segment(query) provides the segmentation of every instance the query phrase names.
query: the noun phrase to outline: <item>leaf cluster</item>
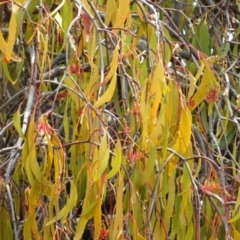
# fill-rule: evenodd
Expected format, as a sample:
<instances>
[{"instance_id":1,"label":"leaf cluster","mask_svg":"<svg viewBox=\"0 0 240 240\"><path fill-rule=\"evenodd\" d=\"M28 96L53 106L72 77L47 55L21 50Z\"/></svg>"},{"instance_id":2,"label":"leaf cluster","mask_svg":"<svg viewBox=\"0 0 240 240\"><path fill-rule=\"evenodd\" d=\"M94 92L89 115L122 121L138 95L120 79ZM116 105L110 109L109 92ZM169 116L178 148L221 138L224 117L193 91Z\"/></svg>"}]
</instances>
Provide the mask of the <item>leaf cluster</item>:
<instances>
[{"instance_id":1,"label":"leaf cluster","mask_svg":"<svg viewBox=\"0 0 240 240\"><path fill-rule=\"evenodd\" d=\"M240 239L240 212L239 172L240 168L239 135L240 92L239 79L239 21L240 5L234 1L193 1L101 0L29 1L0 1L0 204L0 239L139 239Z\"/></svg>"}]
</instances>

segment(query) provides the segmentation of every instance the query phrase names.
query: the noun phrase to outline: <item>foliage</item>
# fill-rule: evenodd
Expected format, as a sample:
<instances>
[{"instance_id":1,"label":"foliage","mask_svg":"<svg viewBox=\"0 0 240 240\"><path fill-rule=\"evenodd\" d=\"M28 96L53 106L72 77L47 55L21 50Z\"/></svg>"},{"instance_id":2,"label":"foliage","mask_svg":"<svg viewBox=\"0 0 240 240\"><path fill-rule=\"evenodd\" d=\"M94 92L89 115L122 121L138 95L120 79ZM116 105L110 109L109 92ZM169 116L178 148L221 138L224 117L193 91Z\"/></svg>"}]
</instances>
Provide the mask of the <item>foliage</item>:
<instances>
[{"instance_id":1,"label":"foliage","mask_svg":"<svg viewBox=\"0 0 240 240\"><path fill-rule=\"evenodd\" d=\"M192 1L102 0L28 1L0 1L0 81L0 139L0 239L139 239L212 239L236 239L240 238L239 145L239 116L240 110L239 61L238 52L240 27L239 22L240 5L234 1Z\"/></svg>"}]
</instances>

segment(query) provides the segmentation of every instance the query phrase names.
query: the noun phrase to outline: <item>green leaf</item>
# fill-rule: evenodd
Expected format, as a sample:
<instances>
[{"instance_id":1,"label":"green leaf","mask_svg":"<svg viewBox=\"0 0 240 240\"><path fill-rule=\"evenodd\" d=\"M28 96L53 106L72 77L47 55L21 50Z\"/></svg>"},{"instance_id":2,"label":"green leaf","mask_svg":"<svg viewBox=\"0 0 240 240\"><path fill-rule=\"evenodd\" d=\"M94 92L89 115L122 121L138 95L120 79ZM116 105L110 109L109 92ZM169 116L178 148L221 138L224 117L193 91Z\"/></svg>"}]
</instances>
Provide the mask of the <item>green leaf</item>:
<instances>
[{"instance_id":1,"label":"green leaf","mask_svg":"<svg viewBox=\"0 0 240 240\"><path fill-rule=\"evenodd\" d=\"M15 114L14 114L13 118L14 126L16 129L18 133L21 138L25 138L24 133L23 135L21 124L20 113L19 108Z\"/></svg>"},{"instance_id":2,"label":"green leaf","mask_svg":"<svg viewBox=\"0 0 240 240\"><path fill-rule=\"evenodd\" d=\"M92 216L87 216L87 215L85 216L81 216L76 228L76 232L74 238L74 240L78 240L81 239L82 236L85 229L85 227L91 217Z\"/></svg>"},{"instance_id":3,"label":"green leaf","mask_svg":"<svg viewBox=\"0 0 240 240\"><path fill-rule=\"evenodd\" d=\"M208 26L205 20L201 20L203 21L197 26L196 34L193 38L192 45L196 48L205 53L208 57L210 53L210 38L209 33Z\"/></svg>"},{"instance_id":4,"label":"green leaf","mask_svg":"<svg viewBox=\"0 0 240 240\"><path fill-rule=\"evenodd\" d=\"M69 127L68 112L68 98L66 101L64 112L63 118L63 122L65 137L65 141L68 142L69 138L69 131L70 125Z\"/></svg>"},{"instance_id":5,"label":"green leaf","mask_svg":"<svg viewBox=\"0 0 240 240\"><path fill-rule=\"evenodd\" d=\"M0 239L9 240L10 240L14 239L13 234L11 220L10 215L6 208L4 206L0 206L0 235Z\"/></svg>"}]
</instances>

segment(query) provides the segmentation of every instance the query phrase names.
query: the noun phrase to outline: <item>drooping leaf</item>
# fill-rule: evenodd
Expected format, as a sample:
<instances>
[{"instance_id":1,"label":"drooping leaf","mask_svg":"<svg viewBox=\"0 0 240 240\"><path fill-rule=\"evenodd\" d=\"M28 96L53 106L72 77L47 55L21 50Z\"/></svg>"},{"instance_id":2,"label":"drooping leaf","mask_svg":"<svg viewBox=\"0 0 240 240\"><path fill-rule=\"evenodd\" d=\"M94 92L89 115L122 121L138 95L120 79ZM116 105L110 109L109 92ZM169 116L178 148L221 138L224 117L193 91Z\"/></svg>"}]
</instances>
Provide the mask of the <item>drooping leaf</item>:
<instances>
[{"instance_id":1,"label":"drooping leaf","mask_svg":"<svg viewBox=\"0 0 240 240\"><path fill-rule=\"evenodd\" d=\"M40 190L39 182L35 181L31 188L28 190L27 194L27 198L29 206L29 211L28 216L24 225L23 233L24 235L24 239L30 239L34 238L35 239L40 240L40 236L37 225L36 218L35 219L36 213L36 208L38 205Z\"/></svg>"},{"instance_id":2,"label":"drooping leaf","mask_svg":"<svg viewBox=\"0 0 240 240\"><path fill-rule=\"evenodd\" d=\"M106 170L109 158L109 153L110 153L107 141L107 138L106 133L105 133L101 140L101 142L98 156L97 161L97 163L92 163L95 164L99 166L96 172L93 177L93 180L96 181L100 179L104 171Z\"/></svg>"},{"instance_id":3,"label":"drooping leaf","mask_svg":"<svg viewBox=\"0 0 240 240\"><path fill-rule=\"evenodd\" d=\"M111 22L112 17L114 14L116 10L117 6L116 2L114 1L116 0L108 0L106 6L106 10L105 21L105 25L108 26L109 26L110 20Z\"/></svg>"},{"instance_id":4,"label":"drooping leaf","mask_svg":"<svg viewBox=\"0 0 240 240\"><path fill-rule=\"evenodd\" d=\"M94 240L99 240L100 234L101 234L102 222L102 213L101 209L102 201L102 192L97 198L97 202L93 213L94 223ZM101 181L100 179L99 184Z\"/></svg>"},{"instance_id":5,"label":"drooping leaf","mask_svg":"<svg viewBox=\"0 0 240 240\"><path fill-rule=\"evenodd\" d=\"M110 65L110 69L105 79L105 83L106 83L113 77L116 72L118 64L119 48L118 44L115 48L115 51L114 49L112 60Z\"/></svg>"},{"instance_id":6,"label":"drooping leaf","mask_svg":"<svg viewBox=\"0 0 240 240\"><path fill-rule=\"evenodd\" d=\"M77 199L77 190L75 185L72 181L71 183L70 192L70 196L67 200L66 205L58 212L54 218L47 222L46 226L48 226L57 221L60 219L63 221L67 218L67 216L71 210L72 210L76 203Z\"/></svg>"},{"instance_id":7,"label":"drooping leaf","mask_svg":"<svg viewBox=\"0 0 240 240\"><path fill-rule=\"evenodd\" d=\"M209 65L205 60L205 70L199 87L197 91L189 101L189 109L192 111L201 103L206 99L210 101L210 102L214 102L218 101L218 95L220 91L219 89L219 85L214 74L212 69L211 69Z\"/></svg>"},{"instance_id":8,"label":"drooping leaf","mask_svg":"<svg viewBox=\"0 0 240 240\"><path fill-rule=\"evenodd\" d=\"M81 239L82 236L86 225L88 221L91 217L86 215L87 216L82 216L79 221L76 228L76 232L74 238L74 240L78 240Z\"/></svg>"},{"instance_id":9,"label":"drooping leaf","mask_svg":"<svg viewBox=\"0 0 240 240\"><path fill-rule=\"evenodd\" d=\"M127 0L123 1L119 0L118 3L117 13L115 21L113 25L113 33L117 34L120 30L120 29L124 27L124 23L128 16L129 12L130 0Z\"/></svg>"},{"instance_id":10,"label":"drooping leaf","mask_svg":"<svg viewBox=\"0 0 240 240\"><path fill-rule=\"evenodd\" d=\"M14 125L20 137L25 138L24 133L23 135L21 124L20 113L19 108L16 113L15 112L13 119L14 117Z\"/></svg>"},{"instance_id":11,"label":"drooping leaf","mask_svg":"<svg viewBox=\"0 0 240 240\"><path fill-rule=\"evenodd\" d=\"M0 33L0 49L1 51L4 55L4 59L6 63L9 63L11 61L9 60L20 61L20 58L13 53L13 47L15 43L16 39L16 29L17 27L15 14L12 14L10 19L9 28L9 33L7 41L4 40L1 30Z\"/></svg>"},{"instance_id":12,"label":"drooping leaf","mask_svg":"<svg viewBox=\"0 0 240 240\"><path fill-rule=\"evenodd\" d=\"M0 235L0 239L10 240L14 239L13 234L11 222L10 214L4 206L0 206Z\"/></svg>"},{"instance_id":13,"label":"drooping leaf","mask_svg":"<svg viewBox=\"0 0 240 240\"><path fill-rule=\"evenodd\" d=\"M123 197L123 191L124 183L123 178L120 172L119 171L118 180L117 196L116 201L116 212L114 220L113 229L113 233L112 231L111 238L114 239L118 239L121 234L122 234L123 230L122 214L123 210L123 203L122 205Z\"/></svg>"},{"instance_id":14,"label":"drooping leaf","mask_svg":"<svg viewBox=\"0 0 240 240\"><path fill-rule=\"evenodd\" d=\"M184 107L181 112L181 116L179 125L179 129L177 132L176 136L176 140L174 144L173 149L177 152L183 155L186 151L190 142L191 134L192 121L192 117L190 112L187 107ZM175 156L172 161L170 161L169 173L171 176L171 174L175 167L177 163L175 158Z\"/></svg>"},{"instance_id":15,"label":"drooping leaf","mask_svg":"<svg viewBox=\"0 0 240 240\"><path fill-rule=\"evenodd\" d=\"M71 1L70 0L66 0L65 2L64 0L64 4L61 10L62 12L62 16L64 20L62 23L62 27L64 32L64 40L62 48L64 48L66 44L66 37L67 31L69 27L69 26L71 23L73 18L72 5Z\"/></svg>"},{"instance_id":16,"label":"drooping leaf","mask_svg":"<svg viewBox=\"0 0 240 240\"><path fill-rule=\"evenodd\" d=\"M239 231L238 231L234 228L233 227L234 233L234 239L239 239L240 238L240 234Z\"/></svg>"},{"instance_id":17,"label":"drooping leaf","mask_svg":"<svg viewBox=\"0 0 240 240\"><path fill-rule=\"evenodd\" d=\"M112 79L106 91L107 92L104 92L102 96L95 102L94 107L97 108L98 108L104 104L110 101L111 101L112 97L113 97L114 91L116 87L116 83L117 77L116 72L115 72L112 77Z\"/></svg>"},{"instance_id":18,"label":"drooping leaf","mask_svg":"<svg viewBox=\"0 0 240 240\"><path fill-rule=\"evenodd\" d=\"M206 21L203 19L201 23L198 26L196 30L196 34L193 38L192 45L204 53L208 56L210 52L210 43L209 38L210 40L209 34L209 30Z\"/></svg>"},{"instance_id":19,"label":"drooping leaf","mask_svg":"<svg viewBox=\"0 0 240 240\"><path fill-rule=\"evenodd\" d=\"M164 70L163 65L161 60L160 59L158 63L157 63L153 78L151 80L151 85L150 92L152 95L153 101L150 112L150 125L154 118L156 117L158 108L162 97L162 93L164 88L165 81L164 76ZM151 132L151 129L150 130Z\"/></svg>"},{"instance_id":20,"label":"drooping leaf","mask_svg":"<svg viewBox=\"0 0 240 240\"><path fill-rule=\"evenodd\" d=\"M142 185L146 183L147 180L148 182L148 180L150 176L150 175L154 174L154 167L157 156L156 148L157 147L153 146L150 151L149 156L147 160L146 168L144 170L142 175L142 179L141 183Z\"/></svg>"},{"instance_id":21,"label":"drooping leaf","mask_svg":"<svg viewBox=\"0 0 240 240\"><path fill-rule=\"evenodd\" d=\"M168 231L171 225L171 220L170 220L172 216L174 206L175 198L175 182L174 184L175 173L176 171L174 170L169 178L168 185L168 199L166 207L166 209L164 217L165 228L168 233Z\"/></svg>"},{"instance_id":22,"label":"drooping leaf","mask_svg":"<svg viewBox=\"0 0 240 240\"><path fill-rule=\"evenodd\" d=\"M112 157L111 166L112 168L107 175L107 179L110 179L111 178L120 170L121 162L122 155L121 150L121 145L119 140L118 140L115 146L115 151L114 149L115 157L114 156Z\"/></svg>"}]
</instances>

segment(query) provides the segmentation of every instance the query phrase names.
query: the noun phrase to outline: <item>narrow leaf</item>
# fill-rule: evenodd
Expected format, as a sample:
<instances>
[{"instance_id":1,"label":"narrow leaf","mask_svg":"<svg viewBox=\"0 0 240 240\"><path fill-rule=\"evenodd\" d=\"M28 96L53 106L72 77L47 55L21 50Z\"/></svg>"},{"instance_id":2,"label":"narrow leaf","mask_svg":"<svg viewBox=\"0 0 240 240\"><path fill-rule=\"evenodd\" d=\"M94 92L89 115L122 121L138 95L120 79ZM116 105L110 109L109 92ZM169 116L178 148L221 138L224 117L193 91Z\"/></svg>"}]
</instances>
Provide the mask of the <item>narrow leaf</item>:
<instances>
[{"instance_id":1,"label":"narrow leaf","mask_svg":"<svg viewBox=\"0 0 240 240\"><path fill-rule=\"evenodd\" d=\"M121 163L122 154L121 149L121 145L120 140L118 140L115 147L114 154L115 152L115 158L113 155L112 159L111 164L112 169L110 171L107 175L107 179L109 179L113 177L120 169Z\"/></svg>"},{"instance_id":2,"label":"narrow leaf","mask_svg":"<svg viewBox=\"0 0 240 240\"><path fill-rule=\"evenodd\" d=\"M110 69L105 79L105 83L106 83L113 77L116 72L116 71L118 64L119 46L117 45L113 53L113 57L111 62Z\"/></svg>"},{"instance_id":3,"label":"narrow leaf","mask_svg":"<svg viewBox=\"0 0 240 240\"><path fill-rule=\"evenodd\" d=\"M113 33L117 34L119 32L120 28L122 28L124 27L124 23L128 16L129 12L130 0L123 0L125 1L119 0L119 2L118 6L116 19L114 23L113 28L117 28L113 30Z\"/></svg>"},{"instance_id":4,"label":"narrow leaf","mask_svg":"<svg viewBox=\"0 0 240 240\"><path fill-rule=\"evenodd\" d=\"M48 226L57 221L60 219L62 219L64 221L67 217L67 216L71 210L72 210L75 205L77 201L77 190L75 185L72 181L71 183L71 187L70 196L67 200L67 202L65 206L56 214L56 216L47 223L46 226Z\"/></svg>"},{"instance_id":5,"label":"narrow leaf","mask_svg":"<svg viewBox=\"0 0 240 240\"><path fill-rule=\"evenodd\" d=\"M15 127L20 137L25 138L25 137L22 131L21 124L20 113L19 108L15 114L14 113L13 119L14 123L14 127Z\"/></svg>"},{"instance_id":6,"label":"narrow leaf","mask_svg":"<svg viewBox=\"0 0 240 240\"><path fill-rule=\"evenodd\" d=\"M123 189L124 183L123 178L120 172L119 173L117 193L116 206L116 212L114 220L113 230L112 239L118 239L119 235L122 233L123 229L122 217L123 211L123 202L122 204L123 198Z\"/></svg>"},{"instance_id":7,"label":"narrow leaf","mask_svg":"<svg viewBox=\"0 0 240 240\"><path fill-rule=\"evenodd\" d=\"M104 94L103 92L103 94L97 101L94 105L95 108L98 108L104 104L110 101L111 101L111 100L113 96L116 85L116 82L117 78L116 71L113 75L112 79L108 87L108 88Z\"/></svg>"}]
</instances>

